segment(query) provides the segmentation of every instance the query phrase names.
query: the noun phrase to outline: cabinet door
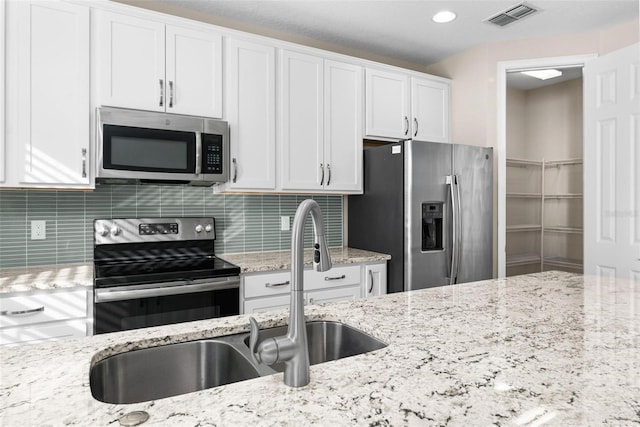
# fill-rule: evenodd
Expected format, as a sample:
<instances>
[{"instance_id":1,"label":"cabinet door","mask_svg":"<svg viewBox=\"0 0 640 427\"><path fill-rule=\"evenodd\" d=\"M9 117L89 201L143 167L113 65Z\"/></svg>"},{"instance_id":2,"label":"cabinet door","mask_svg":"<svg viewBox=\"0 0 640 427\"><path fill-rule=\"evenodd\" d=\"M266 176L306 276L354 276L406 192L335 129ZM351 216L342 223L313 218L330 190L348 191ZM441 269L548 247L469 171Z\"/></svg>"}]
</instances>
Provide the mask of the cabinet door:
<instances>
[{"instance_id":1,"label":"cabinet door","mask_svg":"<svg viewBox=\"0 0 640 427\"><path fill-rule=\"evenodd\" d=\"M348 301L354 301L361 298L361 287L358 285L340 288L335 288L305 292L305 302L309 304L318 304L331 302Z\"/></svg>"},{"instance_id":2,"label":"cabinet door","mask_svg":"<svg viewBox=\"0 0 640 427\"><path fill-rule=\"evenodd\" d=\"M11 346L19 344L33 344L70 337L83 337L87 335L86 319L71 320L24 326L5 329L0 330L0 346Z\"/></svg>"},{"instance_id":3,"label":"cabinet door","mask_svg":"<svg viewBox=\"0 0 640 427\"><path fill-rule=\"evenodd\" d=\"M222 39L220 34L173 26L166 26L166 112L218 118L222 117Z\"/></svg>"},{"instance_id":4,"label":"cabinet door","mask_svg":"<svg viewBox=\"0 0 640 427\"><path fill-rule=\"evenodd\" d=\"M324 153L326 173L325 189L330 190L354 192L362 192L362 122L363 118L362 85L362 67L333 61L325 60L324 73Z\"/></svg>"},{"instance_id":5,"label":"cabinet door","mask_svg":"<svg viewBox=\"0 0 640 427\"><path fill-rule=\"evenodd\" d=\"M247 314L285 309L289 308L290 302L290 294L286 294L277 296L260 298L244 301L244 314Z\"/></svg>"},{"instance_id":6,"label":"cabinet door","mask_svg":"<svg viewBox=\"0 0 640 427\"><path fill-rule=\"evenodd\" d=\"M287 51L282 51L281 58L281 154L281 183L282 189L293 190L316 190L321 189L326 179L324 167L323 152L323 58Z\"/></svg>"},{"instance_id":7,"label":"cabinet door","mask_svg":"<svg viewBox=\"0 0 640 427\"><path fill-rule=\"evenodd\" d=\"M407 76L396 73L372 69L366 69L366 136L392 138L408 138L410 129L409 106L409 80Z\"/></svg>"},{"instance_id":8,"label":"cabinet door","mask_svg":"<svg viewBox=\"0 0 640 427\"><path fill-rule=\"evenodd\" d=\"M411 78L412 130L412 137L417 140L435 142L450 142L449 135L449 104L450 92L448 83L439 81L425 79Z\"/></svg>"},{"instance_id":9,"label":"cabinet door","mask_svg":"<svg viewBox=\"0 0 640 427\"><path fill-rule=\"evenodd\" d=\"M237 190L275 189L275 107L275 48L264 45L227 39L225 48L226 82L226 115L230 129L230 156L232 160L229 188Z\"/></svg>"},{"instance_id":10,"label":"cabinet door","mask_svg":"<svg viewBox=\"0 0 640 427\"><path fill-rule=\"evenodd\" d=\"M164 111L168 93L165 78L165 31L164 24L134 17L97 10L98 23L96 36L98 40L98 64L96 71L98 78L98 104L103 105L155 111Z\"/></svg>"},{"instance_id":11,"label":"cabinet door","mask_svg":"<svg viewBox=\"0 0 640 427\"><path fill-rule=\"evenodd\" d=\"M365 273L363 283L363 295L367 297L385 295L387 292L387 272L386 263L379 264L367 265L365 267Z\"/></svg>"},{"instance_id":12,"label":"cabinet door","mask_svg":"<svg viewBox=\"0 0 640 427\"><path fill-rule=\"evenodd\" d=\"M17 50L17 68L13 69L8 80L8 87L15 85L17 92L8 104L11 117L16 117L16 132L11 134L9 142L19 157L14 164L19 169L17 181L21 184L39 184L56 186L87 187L90 183L88 164L90 132L89 97L90 56L89 51L90 21L89 8L81 5L53 1L49 2L9 2L7 19L13 21L16 29L9 48Z\"/></svg>"}]
</instances>

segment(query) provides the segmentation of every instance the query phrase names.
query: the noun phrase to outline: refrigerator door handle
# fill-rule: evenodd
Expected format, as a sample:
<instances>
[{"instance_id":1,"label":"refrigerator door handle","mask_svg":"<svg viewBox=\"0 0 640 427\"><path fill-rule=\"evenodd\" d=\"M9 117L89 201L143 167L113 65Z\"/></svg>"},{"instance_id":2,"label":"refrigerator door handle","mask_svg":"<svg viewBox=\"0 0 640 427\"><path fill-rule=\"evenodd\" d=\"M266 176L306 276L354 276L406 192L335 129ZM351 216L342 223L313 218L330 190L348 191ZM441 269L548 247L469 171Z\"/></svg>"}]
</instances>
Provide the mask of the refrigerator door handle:
<instances>
[{"instance_id":1,"label":"refrigerator door handle","mask_svg":"<svg viewBox=\"0 0 640 427\"><path fill-rule=\"evenodd\" d=\"M446 178L446 184L449 186L451 202L452 236L450 243L451 256L449 278L449 284L452 285L455 283L455 276L457 260L457 246L458 236L457 213L458 207L455 189L457 176L453 175L448 175Z\"/></svg>"},{"instance_id":2,"label":"refrigerator door handle","mask_svg":"<svg viewBox=\"0 0 640 427\"><path fill-rule=\"evenodd\" d=\"M462 228L461 218L462 214L461 204L460 189L460 184L457 175L454 175L454 186L455 184L457 202L455 212L454 210L456 225L455 225L457 232L457 238L454 243L455 245L454 250L455 248L456 259L455 268L452 275L453 277L454 283L457 283L457 278L461 261L461 256L462 234L461 232Z\"/></svg>"}]
</instances>

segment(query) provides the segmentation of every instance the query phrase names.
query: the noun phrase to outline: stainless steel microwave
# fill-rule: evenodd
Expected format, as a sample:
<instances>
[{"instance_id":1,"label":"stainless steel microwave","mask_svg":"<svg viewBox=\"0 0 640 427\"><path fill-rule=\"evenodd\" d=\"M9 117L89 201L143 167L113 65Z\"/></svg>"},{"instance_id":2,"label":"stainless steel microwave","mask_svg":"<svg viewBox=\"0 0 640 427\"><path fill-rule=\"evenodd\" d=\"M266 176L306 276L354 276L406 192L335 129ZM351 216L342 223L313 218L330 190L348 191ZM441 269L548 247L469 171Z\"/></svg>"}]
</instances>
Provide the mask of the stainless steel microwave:
<instances>
[{"instance_id":1,"label":"stainless steel microwave","mask_svg":"<svg viewBox=\"0 0 640 427\"><path fill-rule=\"evenodd\" d=\"M208 118L105 107L97 109L97 182L150 182L199 185L207 186L214 183L227 181L229 174L229 131L227 122Z\"/></svg>"}]
</instances>

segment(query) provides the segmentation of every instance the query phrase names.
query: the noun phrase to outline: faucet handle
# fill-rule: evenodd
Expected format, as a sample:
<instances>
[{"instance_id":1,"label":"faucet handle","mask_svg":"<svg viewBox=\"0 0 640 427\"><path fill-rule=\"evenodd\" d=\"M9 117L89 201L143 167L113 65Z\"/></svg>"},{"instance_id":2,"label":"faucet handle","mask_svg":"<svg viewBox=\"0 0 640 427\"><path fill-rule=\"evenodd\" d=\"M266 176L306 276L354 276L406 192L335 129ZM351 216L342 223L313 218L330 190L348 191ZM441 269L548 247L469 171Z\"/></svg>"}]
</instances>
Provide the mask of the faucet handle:
<instances>
[{"instance_id":1,"label":"faucet handle","mask_svg":"<svg viewBox=\"0 0 640 427\"><path fill-rule=\"evenodd\" d=\"M257 354L257 349L259 341L259 327L257 322L253 316L249 317L250 327L250 334L249 347L252 359L257 363L261 363L261 361L258 352Z\"/></svg>"}]
</instances>

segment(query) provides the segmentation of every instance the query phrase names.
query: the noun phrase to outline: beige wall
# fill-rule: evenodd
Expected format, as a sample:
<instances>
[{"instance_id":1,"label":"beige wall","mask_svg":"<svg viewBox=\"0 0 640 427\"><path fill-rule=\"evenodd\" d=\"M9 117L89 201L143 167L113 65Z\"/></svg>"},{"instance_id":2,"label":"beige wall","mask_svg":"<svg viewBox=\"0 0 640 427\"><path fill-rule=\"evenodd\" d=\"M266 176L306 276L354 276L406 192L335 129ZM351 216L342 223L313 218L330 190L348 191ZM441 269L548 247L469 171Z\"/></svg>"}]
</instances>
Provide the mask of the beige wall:
<instances>
[{"instance_id":1,"label":"beige wall","mask_svg":"<svg viewBox=\"0 0 640 427\"><path fill-rule=\"evenodd\" d=\"M540 161L544 159L548 161L582 158L583 125L582 108L582 79L578 78L538 89L526 91L508 88L507 93L507 110L506 149L507 157L512 158Z\"/></svg>"},{"instance_id":2,"label":"beige wall","mask_svg":"<svg viewBox=\"0 0 640 427\"><path fill-rule=\"evenodd\" d=\"M591 54L604 54L638 42L640 38L638 28L640 24L638 19L603 31L533 39L508 41L482 45L453 56L427 67L425 72L452 79L452 141L458 143L495 147L497 138L497 90L496 83L498 62L515 60Z\"/></svg>"}]
</instances>

